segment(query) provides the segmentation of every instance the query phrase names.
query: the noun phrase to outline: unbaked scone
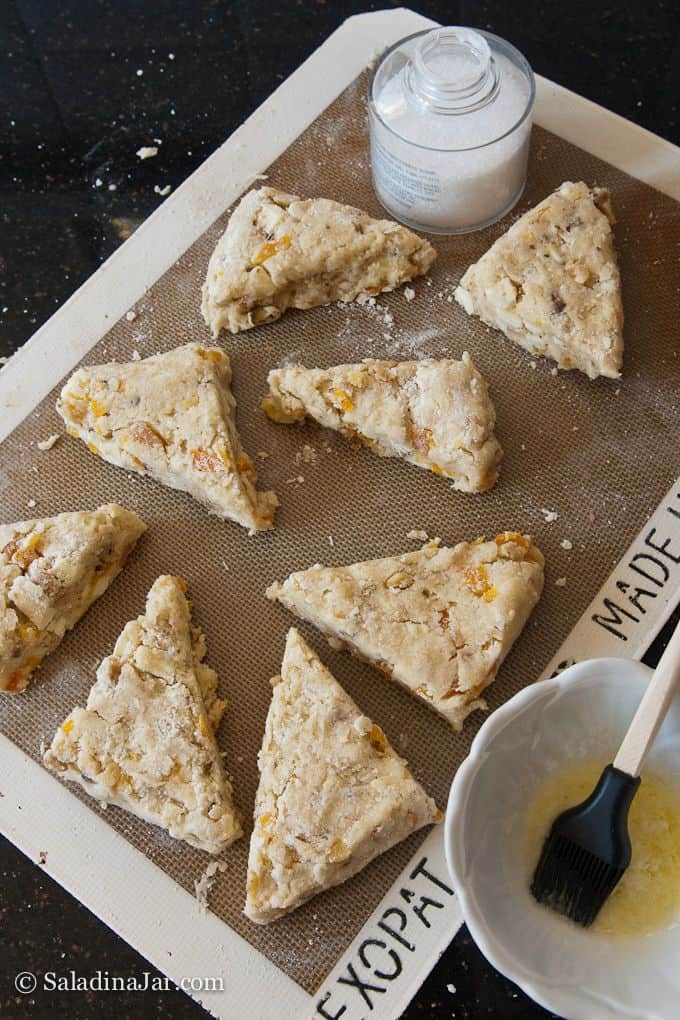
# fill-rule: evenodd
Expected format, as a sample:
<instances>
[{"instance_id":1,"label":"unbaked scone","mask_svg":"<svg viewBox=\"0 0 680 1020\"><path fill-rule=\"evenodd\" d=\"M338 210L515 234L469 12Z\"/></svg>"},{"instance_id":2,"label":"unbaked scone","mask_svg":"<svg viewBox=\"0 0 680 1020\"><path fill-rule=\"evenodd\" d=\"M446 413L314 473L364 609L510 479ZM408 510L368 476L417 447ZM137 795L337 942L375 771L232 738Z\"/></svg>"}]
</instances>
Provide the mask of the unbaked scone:
<instances>
[{"instance_id":1,"label":"unbaked scone","mask_svg":"<svg viewBox=\"0 0 680 1020\"><path fill-rule=\"evenodd\" d=\"M178 577L160 576L149 591L145 614L125 626L110 656L101 662L85 708L76 707L57 731L43 759L46 765L65 779L76 781L89 795L106 804L114 804L166 830L173 837L212 854L219 854L243 833L232 803L232 788L225 775L214 733L227 703L216 697L217 675L203 663L206 642L201 631L192 625L185 583Z\"/></svg>"},{"instance_id":2,"label":"unbaked scone","mask_svg":"<svg viewBox=\"0 0 680 1020\"><path fill-rule=\"evenodd\" d=\"M454 488L472 493L490 488L497 479L502 450L494 434L495 412L485 381L466 352L461 361L445 359L396 362L371 360L324 369L308 369L300 365L271 371L268 377L270 392L262 407L273 421L291 423L310 416L322 425L365 443L373 452L385 457L396 456L453 480Z\"/></svg>"},{"instance_id":3,"label":"unbaked scone","mask_svg":"<svg viewBox=\"0 0 680 1020\"><path fill-rule=\"evenodd\" d=\"M479 261L467 269L454 296L466 311L501 331L533 355L553 358L560 369L578 369L593 379L599 376L617 378L621 371L623 352L623 316L620 279L612 229L614 220L607 190L567 181L545 200L519 218Z\"/></svg>"},{"instance_id":4,"label":"unbaked scone","mask_svg":"<svg viewBox=\"0 0 680 1020\"><path fill-rule=\"evenodd\" d=\"M323 631L332 647L345 648L392 678L459 729L469 712L486 705L480 695L493 679L540 597L543 585L543 556L528 536L508 531L489 541L464 542L447 549L432 542L415 552L338 567L315 566L289 576L285 582L272 584L266 594Z\"/></svg>"},{"instance_id":5,"label":"unbaked scone","mask_svg":"<svg viewBox=\"0 0 680 1020\"><path fill-rule=\"evenodd\" d=\"M258 761L260 780L256 798L248 864L246 916L263 925L298 907L313 896L349 879L375 858L418 829L442 818L435 804L411 774L404 760L395 753L381 729L365 716L294 628L289 631L281 672L273 681L273 693Z\"/></svg>"},{"instance_id":6,"label":"unbaked scone","mask_svg":"<svg viewBox=\"0 0 680 1020\"><path fill-rule=\"evenodd\" d=\"M58 646L64 634L74 626L96 599L104 593L123 566L129 554L146 526L136 514L115 504L109 504L92 511L66 512L54 517L24 521L0 526L0 692L17 692L25 688L32 673L46 656Z\"/></svg>"},{"instance_id":7,"label":"unbaked scone","mask_svg":"<svg viewBox=\"0 0 680 1020\"><path fill-rule=\"evenodd\" d=\"M362 211L325 198L305 199L265 187L248 192L237 205L212 255L202 291L202 314L214 337L225 327L234 333L278 319L288 308L306 309L336 301L348 302L390 290L427 272L437 255L432 246L407 228L389 220L377 220Z\"/></svg>"},{"instance_id":8,"label":"unbaked scone","mask_svg":"<svg viewBox=\"0 0 680 1020\"><path fill-rule=\"evenodd\" d=\"M243 450L235 423L236 403L230 388L232 375L229 357L219 349L190 344L137 362L91 366L77 370L64 387L56 407L70 433L81 438L92 451L114 465L152 477L167 486L187 492L220 517L231 519L248 529L249 534L272 527L278 501L275 493L256 490L257 473L252 461Z\"/></svg>"}]
</instances>

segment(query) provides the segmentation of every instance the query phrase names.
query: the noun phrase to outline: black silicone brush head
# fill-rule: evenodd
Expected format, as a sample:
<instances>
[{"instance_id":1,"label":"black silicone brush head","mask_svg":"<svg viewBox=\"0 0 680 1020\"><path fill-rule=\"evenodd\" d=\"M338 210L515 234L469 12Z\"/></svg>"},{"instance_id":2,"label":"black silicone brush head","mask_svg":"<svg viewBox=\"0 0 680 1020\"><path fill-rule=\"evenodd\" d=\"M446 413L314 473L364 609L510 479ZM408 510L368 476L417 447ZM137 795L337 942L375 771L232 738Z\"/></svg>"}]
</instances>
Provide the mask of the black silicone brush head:
<instances>
[{"instance_id":1,"label":"black silicone brush head","mask_svg":"<svg viewBox=\"0 0 680 1020\"><path fill-rule=\"evenodd\" d=\"M584 926L591 925L604 903L622 877L631 860L631 847L627 824L630 805L640 783L639 777L634 778L608 765L604 770L593 793L582 803L562 813L554 822L545 842L530 887L535 899Z\"/></svg>"}]
</instances>

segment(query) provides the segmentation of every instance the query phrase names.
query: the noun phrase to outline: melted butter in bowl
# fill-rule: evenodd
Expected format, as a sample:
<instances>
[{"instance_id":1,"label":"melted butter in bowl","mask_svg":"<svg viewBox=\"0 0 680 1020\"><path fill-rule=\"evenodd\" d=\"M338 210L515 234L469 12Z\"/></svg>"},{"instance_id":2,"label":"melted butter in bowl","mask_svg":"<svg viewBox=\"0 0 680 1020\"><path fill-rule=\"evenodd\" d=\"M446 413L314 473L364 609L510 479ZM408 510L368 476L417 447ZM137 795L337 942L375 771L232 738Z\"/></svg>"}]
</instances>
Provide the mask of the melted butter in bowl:
<instances>
[{"instance_id":1,"label":"melted butter in bowl","mask_svg":"<svg viewBox=\"0 0 680 1020\"><path fill-rule=\"evenodd\" d=\"M548 680L528 686L492 713L482 725L452 783L444 835L452 881L470 933L492 964L553 1013L578 1020L680 1020L680 697L676 697L656 739L631 808L632 863L593 930L580 927L534 901L529 884L547 831L558 813L584 799L592 790L606 761L612 761L649 682L652 670L638 662L612 658L580 662Z\"/></svg>"},{"instance_id":2,"label":"melted butter in bowl","mask_svg":"<svg viewBox=\"0 0 680 1020\"><path fill-rule=\"evenodd\" d=\"M629 817L629 831L632 847L632 858L630 866L589 929L593 935L612 937L640 937L680 923L680 791L659 775L651 771L643 771L641 784L631 806ZM607 760L591 760L579 762L549 779L538 790L530 803L526 818L526 856L529 882L553 820L563 811L583 801L592 792Z\"/></svg>"}]
</instances>

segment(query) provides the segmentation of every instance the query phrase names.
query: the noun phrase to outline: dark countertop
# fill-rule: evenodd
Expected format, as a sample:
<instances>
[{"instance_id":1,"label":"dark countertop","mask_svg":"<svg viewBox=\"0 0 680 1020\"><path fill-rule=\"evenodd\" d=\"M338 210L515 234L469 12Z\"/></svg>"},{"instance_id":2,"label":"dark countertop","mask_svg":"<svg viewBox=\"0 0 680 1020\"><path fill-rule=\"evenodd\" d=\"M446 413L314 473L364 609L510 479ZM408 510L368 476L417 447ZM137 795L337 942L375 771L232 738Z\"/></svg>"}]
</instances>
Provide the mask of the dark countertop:
<instances>
[{"instance_id":1,"label":"dark countertop","mask_svg":"<svg viewBox=\"0 0 680 1020\"><path fill-rule=\"evenodd\" d=\"M0 219L0 357L17 349L163 199L155 189L179 185L347 15L397 5L297 0L157 0L5 0L0 15L3 60L0 65L2 215ZM680 94L680 24L673 0L606 5L527 1L520 6L496 0L478 0L476 4L414 1L410 6L440 21L480 26L511 40L525 54L536 71L675 142L679 142L678 105ZM0 978L0 1011L4 1017L67 1016L73 1020L95 1016L200 1018L207 1015L182 993L41 993L21 997L12 984L18 971L74 971L85 976L100 970L139 977L152 967L50 879L49 868L30 861L0 838L1 910L4 964ZM407 1020L424 1016L532 1020L549 1016L488 965L462 928L405 1014ZM141 162L134 152L162 138L158 157ZM663 637L647 656L651 665L657 660Z\"/></svg>"}]
</instances>

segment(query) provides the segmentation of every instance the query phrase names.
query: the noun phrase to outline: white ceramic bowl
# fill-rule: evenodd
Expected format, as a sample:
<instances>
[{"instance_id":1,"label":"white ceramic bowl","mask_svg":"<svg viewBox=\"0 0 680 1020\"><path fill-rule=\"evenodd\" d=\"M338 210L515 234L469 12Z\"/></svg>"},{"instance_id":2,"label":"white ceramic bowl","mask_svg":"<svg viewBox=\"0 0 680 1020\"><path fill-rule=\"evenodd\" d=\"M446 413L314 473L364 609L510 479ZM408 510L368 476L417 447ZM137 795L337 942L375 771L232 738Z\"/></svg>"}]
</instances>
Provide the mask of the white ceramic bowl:
<instances>
[{"instance_id":1,"label":"white ceramic bowl","mask_svg":"<svg viewBox=\"0 0 680 1020\"><path fill-rule=\"evenodd\" d=\"M456 774L450 793L445 832L447 860L468 928L486 958L543 1006L571 1020L680 1020L680 924L641 938L608 938L585 931L533 902L528 883L531 866L524 853L526 811L534 793L546 779L580 759L607 757L611 761L652 673L642 664L611 658L579 663L552 679L529 686L492 714L480 729L468 757ZM648 760L648 767L680 787L680 698L676 698Z\"/></svg>"}]
</instances>

